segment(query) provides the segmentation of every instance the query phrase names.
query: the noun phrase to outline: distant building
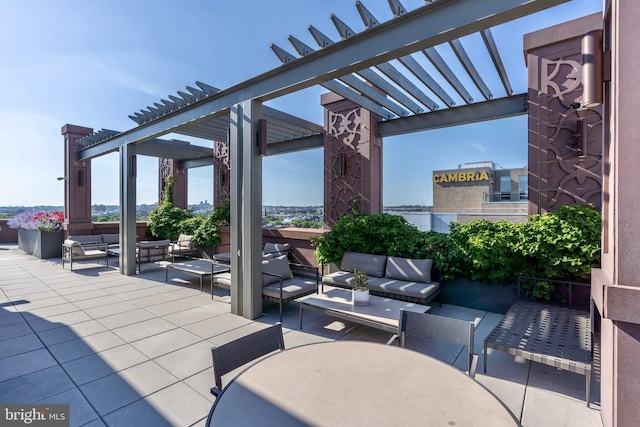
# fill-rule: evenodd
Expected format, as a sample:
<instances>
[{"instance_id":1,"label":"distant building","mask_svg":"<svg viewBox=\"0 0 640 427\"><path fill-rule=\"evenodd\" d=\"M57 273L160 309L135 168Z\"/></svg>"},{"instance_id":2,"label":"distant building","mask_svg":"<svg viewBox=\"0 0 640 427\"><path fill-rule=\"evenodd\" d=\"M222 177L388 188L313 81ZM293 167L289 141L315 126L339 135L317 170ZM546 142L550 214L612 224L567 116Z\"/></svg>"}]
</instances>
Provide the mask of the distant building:
<instances>
[{"instance_id":1,"label":"distant building","mask_svg":"<svg viewBox=\"0 0 640 427\"><path fill-rule=\"evenodd\" d=\"M466 163L456 169L438 170L433 172L432 180L433 190L433 208L434 216L445 218L447 223L453 221L461 223L465 223L482 218L492 220L506 220L512 222L525 222L528 214L528 167L508 169L499 168L493 161L482 162Z\"/></svg>"}]
</instances>

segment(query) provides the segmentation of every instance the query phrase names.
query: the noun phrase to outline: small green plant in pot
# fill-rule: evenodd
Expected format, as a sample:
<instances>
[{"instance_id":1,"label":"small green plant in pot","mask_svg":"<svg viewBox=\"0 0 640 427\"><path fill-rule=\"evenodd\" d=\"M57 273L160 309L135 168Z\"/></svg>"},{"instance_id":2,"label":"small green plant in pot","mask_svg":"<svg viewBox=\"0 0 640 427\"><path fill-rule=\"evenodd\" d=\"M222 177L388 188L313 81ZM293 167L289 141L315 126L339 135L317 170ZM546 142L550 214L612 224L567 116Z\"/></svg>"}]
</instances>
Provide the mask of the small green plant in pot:
<instances>
[{"instance_id":1,"label":"small green plant in pot","mask_svg":"<svg viewBox=\"0 0 640 427\"><path fill-rule=\"evenodd\" d=\"M352 301L353 305L369 305L369 298L368 277L366 271L360 270L355 269L353 273L354 275L350 282L352 289Z\"/></svg>"}]
</instances>

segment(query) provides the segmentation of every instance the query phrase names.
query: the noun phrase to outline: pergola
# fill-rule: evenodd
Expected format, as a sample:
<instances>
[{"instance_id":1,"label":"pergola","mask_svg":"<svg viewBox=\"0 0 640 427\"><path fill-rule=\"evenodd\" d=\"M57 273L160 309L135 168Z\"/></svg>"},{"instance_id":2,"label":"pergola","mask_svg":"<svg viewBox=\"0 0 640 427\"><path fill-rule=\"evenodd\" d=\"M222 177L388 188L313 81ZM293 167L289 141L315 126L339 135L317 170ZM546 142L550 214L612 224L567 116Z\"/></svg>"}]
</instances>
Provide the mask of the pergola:
<instances>
[{"instance_id":1,"label":"pergola","mask_svg":"<svg viewBox=\"0 0 640 427\"><path fill-rule=\"evenodd\" d=\"M355 2L366 29L358 33L337 17L331 17L341 37L339 41L332 40L313 26L308 29L318 46L315 50L294 36L288 37L297 56L275 45L271 47L283 66L222 90L201 82L141 110L130 116L137 126L123 132L102 130L81 140L80 160L86 160L118 150L120 160L121 274L135 274L136 225L135 220L135 156L139 154L179 160L184 169L213 163L213 149L159 139L163 135L172 133L228 143L229 148L231 179L231 253L236 254L232 263L232 313L255 319L261 314L261 257L262 155L271 155L324 146L323 127L262 104L267 101L316 85L320 85L378 116L380 120L376 133L381 137L527 114L527 94L513 94L507 75L491 33L492 27L562 3L569 0L452 0L426 1L425 5L412 11L406 10L398 0L388 0L394 17L386 22L379 22L360 1ZM471 59L460 39L473 34L479 35L494 66L489 72L498 74L501 87L491 88ZM445 46L450 47L467 76L457 75L439 52ZM421 64L427 59L437 72L428 72ZM474 82L472 88L463 84L463 80ZM259 141L266 142L266 150L260 148ZM481 94L478 99L473 99L472 92ZM440 82L447 81L447 90Z\"/></svg>"}]
</instances>

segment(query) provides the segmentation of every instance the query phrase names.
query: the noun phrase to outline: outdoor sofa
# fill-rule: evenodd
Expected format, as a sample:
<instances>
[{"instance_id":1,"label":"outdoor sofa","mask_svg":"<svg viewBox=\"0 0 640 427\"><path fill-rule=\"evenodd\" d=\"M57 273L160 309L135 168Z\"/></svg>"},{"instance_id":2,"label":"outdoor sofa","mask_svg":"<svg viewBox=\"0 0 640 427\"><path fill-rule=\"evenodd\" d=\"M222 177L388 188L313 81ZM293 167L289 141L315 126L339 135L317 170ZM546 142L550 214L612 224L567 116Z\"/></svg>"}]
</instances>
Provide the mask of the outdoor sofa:
<instances>
[{"instance_id":1,"label":"outdoor sofa","mask_svg":"<svg viewBox=\"0 0 640 427\"><path fill-rule=\"evenodd\" d=\"M109 249L115 248L119 246L119 234L101 234L99 235L71 235L62 243L62 267L64 268L65 261L70 262L70 269L73 270L73 261L92 259L104 259L107 267L108 264Z\"/></svg>"},{"instance_id":2,"label":"outdoor sofa","mask_svg":"<svg viewBox=\"0 0 640 427\"><path fill-rule=\"evenodd\" d=\"M282 322L283 304L303 296L318 292L319 284L319 267L289 262L286 254L281 256L272 258L263 258L262 263L262 295L265 300L279 303L279 312L280 320ZM231 272L215 274L212 281L212 295L214 286L219 286L229 290L231 286ZM315 275L315 279L301 275L303 269ZM298 275L294 275L294 269Z\"/></svg>"},{"instance_id":3,"label":"outdoor sofa","mask_svg":"<svg viewBox=\"0 0 640 427\"><path fill-rule=\"evenodd\" d=\"M343 288L351 288L350 284L355 269L367 272L368 286L371 294L426 305L440 293L440 283L431 281L433 261L429 259L411 259L392 256L379 255L351 252L345 252L337 271L322 276L322 293L325 284Z\"/></svg>"}]
</instances>

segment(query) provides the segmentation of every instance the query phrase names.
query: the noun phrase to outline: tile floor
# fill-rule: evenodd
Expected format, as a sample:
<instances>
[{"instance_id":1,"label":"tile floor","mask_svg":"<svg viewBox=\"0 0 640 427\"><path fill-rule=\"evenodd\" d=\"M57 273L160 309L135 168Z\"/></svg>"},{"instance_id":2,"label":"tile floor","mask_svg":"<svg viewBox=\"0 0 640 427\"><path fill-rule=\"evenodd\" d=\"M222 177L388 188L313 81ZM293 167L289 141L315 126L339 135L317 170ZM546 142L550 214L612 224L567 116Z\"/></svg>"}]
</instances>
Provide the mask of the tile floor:
<instances>
[{"instance_id":1,"label":"tile floor","mask_svg":"<svg viewBox=\"0 0 640 427\"><path fill-rule=\"evenodd\" d=\"M200 293L197 279L172 272L168 285L164 280L164 268L151 264L143 265L142 274L131 277L123 276L113 267L98 266L94 263L74 263L74 271L63 270L58 260L41 260L25 254L14 246L0 246L0 403L70 403L71 426L203 426L212 401L209 391L212 381L210 348L278 321L277 304L265 304L265 315L253 322L230 313L229 294L222 291L211 299L208 293ZM490 351L488 373L482 373L482 341L499 321L501 315L447 305L432 309L437 314L477 321L475 352L481 355L476 379L499 398L525 426L601 426L599 410L599 383L596 377L592 383L592 404L588 408L584 401L584 377L527 361L496 351ZM306 313L303 331L298 328L298 305L291 303L286 306L283 322L286 347L315 342L350 339L387 342L389 334L366 327L335 320L313 312ZM418 349L463 369L465 357L457 347L438 346Z\"/></svg>"}]
</instances>

